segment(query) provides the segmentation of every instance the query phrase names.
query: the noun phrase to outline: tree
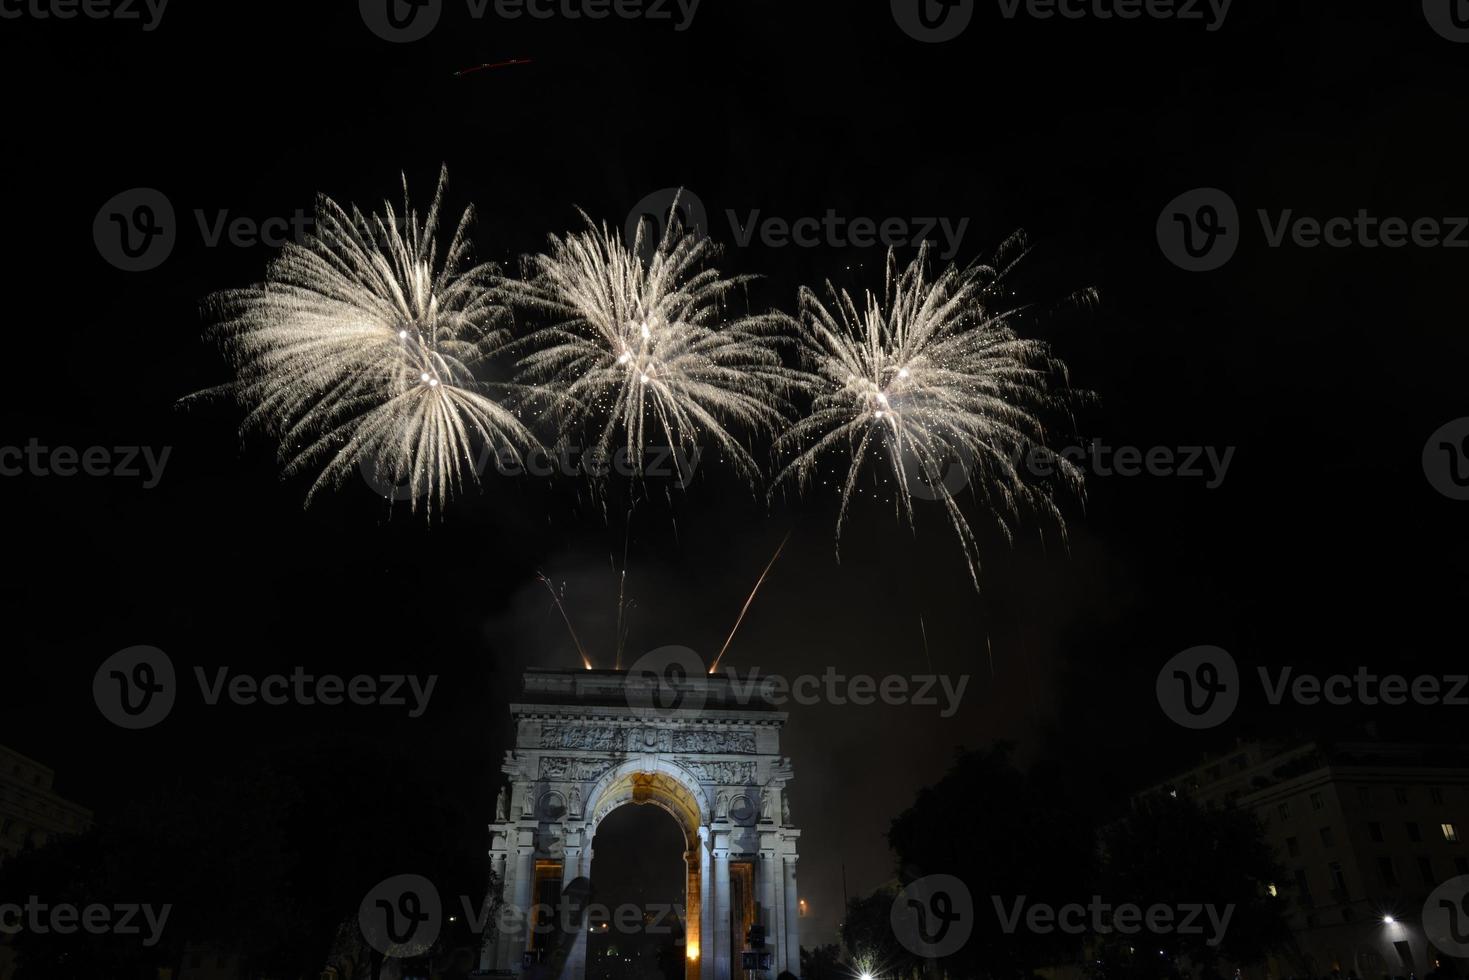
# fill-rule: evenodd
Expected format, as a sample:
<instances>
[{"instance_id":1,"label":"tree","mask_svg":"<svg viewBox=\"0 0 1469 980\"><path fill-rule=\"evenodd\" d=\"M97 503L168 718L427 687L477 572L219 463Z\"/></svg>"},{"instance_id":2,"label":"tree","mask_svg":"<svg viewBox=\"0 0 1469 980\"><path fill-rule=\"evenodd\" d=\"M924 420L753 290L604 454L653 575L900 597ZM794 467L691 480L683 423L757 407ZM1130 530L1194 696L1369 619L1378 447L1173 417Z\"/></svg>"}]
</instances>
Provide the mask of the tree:
<instances>
[{"instance_id":1,"label":"tree","mask_svg":"<svg viewBox=\"0 0 1469 980\"><path fill-rule=\"evenodd\" d=\"M801 948L800 953L802 980L851 980L851 972L841 963L839 949L834 943L810 948Z\"/></svg>"},{"instance_id":2,"label":"tree","mask_svg":"<svg viewBox=\"0 0 1469 980\"><path fill-rule=\"evenodd\" d=\"M1131 937L1114 934L1098 937L1094 948L1110 976L1155 977L1176 975L1180 958L1207 969L1222 961L1237 964L1255 963L1290 943L1284 897L1272 897L1267 886L1283 877L1257 819L1251 813L1233 808L1202 807L1188 798L1158 794L1138 799L1125 817L1103 829L1097 892L1117 902L1129 901L1144 907L1157 903L1174 908L1195 904L1212 905L1219 920L1228 912L1227 926L1218 926L1205 914L1200 917L1201 932L1143 931Z\"/></svg>"},{"instance_id":3,"label":"tree","mask_svg":"<svg viewBox=\"0 0 1469 980\"><path fill-rule=\"evenodd\" d=\"M1023 929L1007 934L994 905L1010 903L1022 895L1028 903L1064 904L1085 892L1094 868L1094 826L1070 794L1068 781L1053 767L1037 766L1024 773L1010 761L1011 746L1002 742L987 750L961 751L944 777L935 785L920 791L914 804L894 820L887 838L898 858L901 884L934 874L951 874L967 884L973 906L966 911L974 927L968 942L940 963L951 976L1001 978L1029 977L1035 969L1076 957L1079 938L1061 933L1040 934Z\"/></svg>"}]
</instances>

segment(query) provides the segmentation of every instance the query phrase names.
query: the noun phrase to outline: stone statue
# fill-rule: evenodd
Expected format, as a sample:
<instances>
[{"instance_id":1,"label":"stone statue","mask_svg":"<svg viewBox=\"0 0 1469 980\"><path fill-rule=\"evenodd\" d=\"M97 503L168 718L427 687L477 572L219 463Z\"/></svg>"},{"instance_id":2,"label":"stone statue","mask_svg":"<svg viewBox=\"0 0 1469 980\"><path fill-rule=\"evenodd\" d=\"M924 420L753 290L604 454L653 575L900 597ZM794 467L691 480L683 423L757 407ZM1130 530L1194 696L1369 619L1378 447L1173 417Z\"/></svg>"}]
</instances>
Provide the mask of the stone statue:
<instances>
[{"instance_id":1,"label":"stone statue","mask_svg":"<svg viewBox=\"0 0 1469 980\"><path fill-rule=\"evenodd\" d=\"M569 792L568 802L569 800L568 810L569 814L574 817L580 817L582 814L582 798L580 790L578 786L572 786Z\"/></svg>"},{"instance_id":2,"label":"stone statue","mask_svg":"<svg viewBox=\"0 0 1469 980\"><path fill-rule=\"evenodd\" d=\"M522 818L529 818L535 816L534 805L534 794L529 786L527 787L523 797Z\"/></svg>"},{"instance_id":3,"label":"stone statue","mask_svg":"<svg viewBox=\"0 0 1469 980\"><path fill-rule=\"evenodd\" d=\"M783 825L791 825L792 821L790 807L788 797L783 794L781 802L782 818Z\"/></svg>"},{"instance_id":4,"label":"stone statue","mask_svg":"<svg viewBox=\"0 0 1469 980\"><path fill-rule=\"evenodd\" d=\"M728 817L729 801L729 795L726 791L721 791L717 794L715 806L715 819L724 819Z\"/></svg>"},{"instance_id":5,"label":"stone statue","mask_svg":"<svg viewBox=\"0 0 1469 980\"><path fill-rule=\"evenodd\" d=\"M509 805L508 796L508 787L502 786L499 791L496 803L496 820L502 822L508 820L508 809Z\"/></svg>"},{"instance_id":6,"label":"stone statue","mask_svg":"<svg viewBox=\"0 0 1469 980\"><path fill-rule=\"evenodd\" d=\"M768 790L761 794L760 817L761 822L769 822L772 818L771 794Z\"/></svg>"}]
</instances>

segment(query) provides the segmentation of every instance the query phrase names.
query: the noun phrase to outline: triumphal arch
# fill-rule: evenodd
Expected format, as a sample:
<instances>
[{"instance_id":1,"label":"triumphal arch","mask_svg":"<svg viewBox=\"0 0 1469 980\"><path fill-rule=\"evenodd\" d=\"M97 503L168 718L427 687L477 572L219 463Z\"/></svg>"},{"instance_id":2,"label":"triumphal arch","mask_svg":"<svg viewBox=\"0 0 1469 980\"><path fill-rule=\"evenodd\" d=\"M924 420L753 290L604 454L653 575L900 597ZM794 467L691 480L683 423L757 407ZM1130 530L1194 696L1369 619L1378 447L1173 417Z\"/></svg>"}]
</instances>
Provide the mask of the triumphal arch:
<instances>
[{"instance_id":1,"label":"triumphal arch","mask_svg":"<svg viewBox=\"0 0 1469 980\"><path fill-rule=\"evenodd\" d=\"M786 788L793 776L789 760L780 754L780 733L787 718L729 675L712 676L699 669L656 676L637 671L533 669L524 674L522 698L511 706L515 748L507 752L502 769L509 781L500 792L491 833L492 895L499 927L488 934L480 969L490 973L582 980L586 971L589 927L574 912L589 897L593 842L602 819L623 805L653 805L668 812L683 830L688 889L681 924L687 980L733 980L799 973L798 830L792 824ZM547 907L572 908L571 924L544 922ZM746 972L744 953L763 953L769 967L757 973ZM763 948L749 945L751 926L764 933Z\"/></svg>"}]
</instances>

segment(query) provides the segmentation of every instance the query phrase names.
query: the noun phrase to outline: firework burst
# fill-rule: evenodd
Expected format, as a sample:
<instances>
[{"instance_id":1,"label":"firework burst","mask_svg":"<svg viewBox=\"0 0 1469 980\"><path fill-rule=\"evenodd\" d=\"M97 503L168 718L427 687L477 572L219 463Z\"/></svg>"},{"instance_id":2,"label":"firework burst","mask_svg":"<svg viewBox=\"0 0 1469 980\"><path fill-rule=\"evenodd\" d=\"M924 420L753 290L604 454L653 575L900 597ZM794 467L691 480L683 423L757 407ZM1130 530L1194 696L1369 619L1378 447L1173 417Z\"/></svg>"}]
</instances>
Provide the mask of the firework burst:
<instances>
[{"instance_id":1,"label":"firework burst","mask_svg":"<svg viewBox=\"0 0 1469 980\"><path fill-rule=\"evenodd\" d=\"M519 377L545 404L561 438L583 425L601 429L594 438L596 450L605 455L624 447L634 473L641 473L644 448L654 443L692 452L702 438L712 440L744 477L755 483L760 472L748 450L726 427L733 424L752 432L773 431L784 422L782 396L795 376L780 363L779 344L790 317L775 313L724 320L725 300L752 277L723 278L708 263L718 254L713 242L682 229L675 205L655 246L641 223L630 249L605 224L599 227L584 213L586 230L550 239L550 252L531 257L529 281L505 283L512 304L557 320L526 337Z\"/></svg>"},{"instance_id":2,"label":"firework burst","mask_svg":"<svg viewBox=\"0 0 1469 980\"><path fill-rule=\"evenodd\" d=\"M1065 368L1042 342L1019 338L1009 324L1022 311L1005 305L1004 275L1013 264L950 266L930 282L926 246L908 266L902 270L890 251L883 298L866 293L861 302L827 282L830 307L808 288L800 293L799 338L807 388L813 399L811 413L777 438L776 451L791 454L776 482L790 478L806 489L826 457L845 452L847 460L837 527L838 540L861 473L869 462L884 468L896 487L896 507L912 525L914 496L941 502L958 537L977 590L980 566L977 541L957 498L965 487L975 494L1009 541L1024 513L1038 513L1055 525L1064 539L1065 522L1048 486L1027 480L1019 467L1028 452L1047 443L1041 415L1070 405ZM1054 457L1059 486L1080 495L1083 475L1069 460ZM1001 249L1001 260L1024 248L1018 235Z\"/></svg>"},{"instance_id":3,"label":"firework burst","mask_svg":"<svg viewBox=\"0 0 1469 980\"><path fill-rule=\"evenodd\" d=\"M248 410L242 430L262 429L278 439L285 473L320 470L307 495L307 503L322 487L339 485L355 469L412 500L415 511L421 497L430 513L459 489L465 469L477 480L472 460L475 442L528 449L535 440L514 414L484 394L471 369L504 343L506 333L494 325L506 312L492 301L493 265L471 265L466 235L473 209L466 209L442 256L436 238L447 173L441 173L434 200L424 216L410 208L406 180L401 214L385 203L382 213L348 212L324 196L318 198L313 232L302 244L287 243L260 285L217 295L212 301L220 316L215 332L238 368L231 391Z\"/></svg>"}]
</instances>

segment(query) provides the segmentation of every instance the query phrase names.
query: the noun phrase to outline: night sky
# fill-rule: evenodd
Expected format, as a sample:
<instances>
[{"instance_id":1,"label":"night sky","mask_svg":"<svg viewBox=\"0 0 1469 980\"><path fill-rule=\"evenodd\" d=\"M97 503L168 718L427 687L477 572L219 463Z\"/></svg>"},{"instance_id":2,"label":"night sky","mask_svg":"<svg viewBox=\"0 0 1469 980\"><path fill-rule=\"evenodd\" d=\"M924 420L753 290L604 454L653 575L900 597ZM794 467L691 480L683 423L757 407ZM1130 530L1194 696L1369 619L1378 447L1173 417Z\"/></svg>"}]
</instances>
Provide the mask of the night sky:
<instances>
[{"instance_id":1,"label":"night sky","mask_svg":"<svg viewBox=\"0 0 1469 980\"><path fill-rule=\"evenodd\" d=\"M1469 50L1434 33L1417 4L1236 3L1217 32L1198 22L1006 18L985 2L956 41L920 44L898 28L888 5L704 0L686 31L668 22L475 19L453 1L427 40L391 45L367 30L356 5L173 2L154 31L116 20L0 19L0 76L6 92L7 305L0 445L170 447L163 477L0 477L6 528L0 741L57 769L59 792L100 812L175 781L226 771L247 746L308 744L343 730L444 764L470 813L489 821L521 668L579 663L536 572L564 585L569 611L597 666L613 666L617 579L626 552L630 658L670 643L713 657L770 554L791 535L725 663L768 671L971 675L957 715L919 707L794 706L785 733L811 941L834 941L843 887L865 894L895 874L883 834L917 789L940 778L957 747L1014 739L1024 757L1061 756L1094 783L1100 806L1242 736L1357 725L1358 712L1245 706L1226 727L1185 733L1158 710L1153 680L1170 655L1205 642L1228 648L1244 668L1462 670L1466 507L1431 487L1420 460L1430 433L1465 414L1464 249L1269 247L1255 212L1442 218L1466 214L1464 94ZM983 550L982 593L976 594L940 505L920 503L914 530L883 499L858 501L836 557L834 494L764 498L706 457L687 493L652 485L628 518L625 485L605 510L574 481L491 478L431 524L351 483L302 509L308 481L280 478L270 443L236 437L240 411L224 402L177 408L179 398L227 382L230 368L204 336L206 296L259 280L272 248L206 244L194 212L262 219L310 210L317 191L365 206L430 195L441 163L448 165L450 210L476 205L475 253L509 267L587 214L620 227L637 201L660 188L687 186L705 203L726 273L758 273L749 306L793 310L800 285L881 286L881 248L737 246L726 215L968 218L958 260L982 258L1019 227L1034 241L1016 288L1043 307L1095 286L1097 305L1026 321L1092 394L1061 443L1235 449L1225 478L1090 476L1084 503L1068 501L1069 549L1026 532L1008 547L967 501ZM192 692L192 670L439 675L424 717L389 708L208 707ZM91 679L105 657L137 643L161 647L191 680L172 717L147 732L119 732L93 705ZM1160 252L1154 225L1167 202L1196 186L1226 190L1243 216L1239 252L1215 272L1184 272ZM104 201L137 186L161 190L177 213L177 245L156 270L125 273L99 254L92 225ZM1386 735L1452 735L1442 713L1373 713ZM477 860L488 840L452 844ZM517 57L531 63L453 73Z\"/></svg>"}]
</instances>

